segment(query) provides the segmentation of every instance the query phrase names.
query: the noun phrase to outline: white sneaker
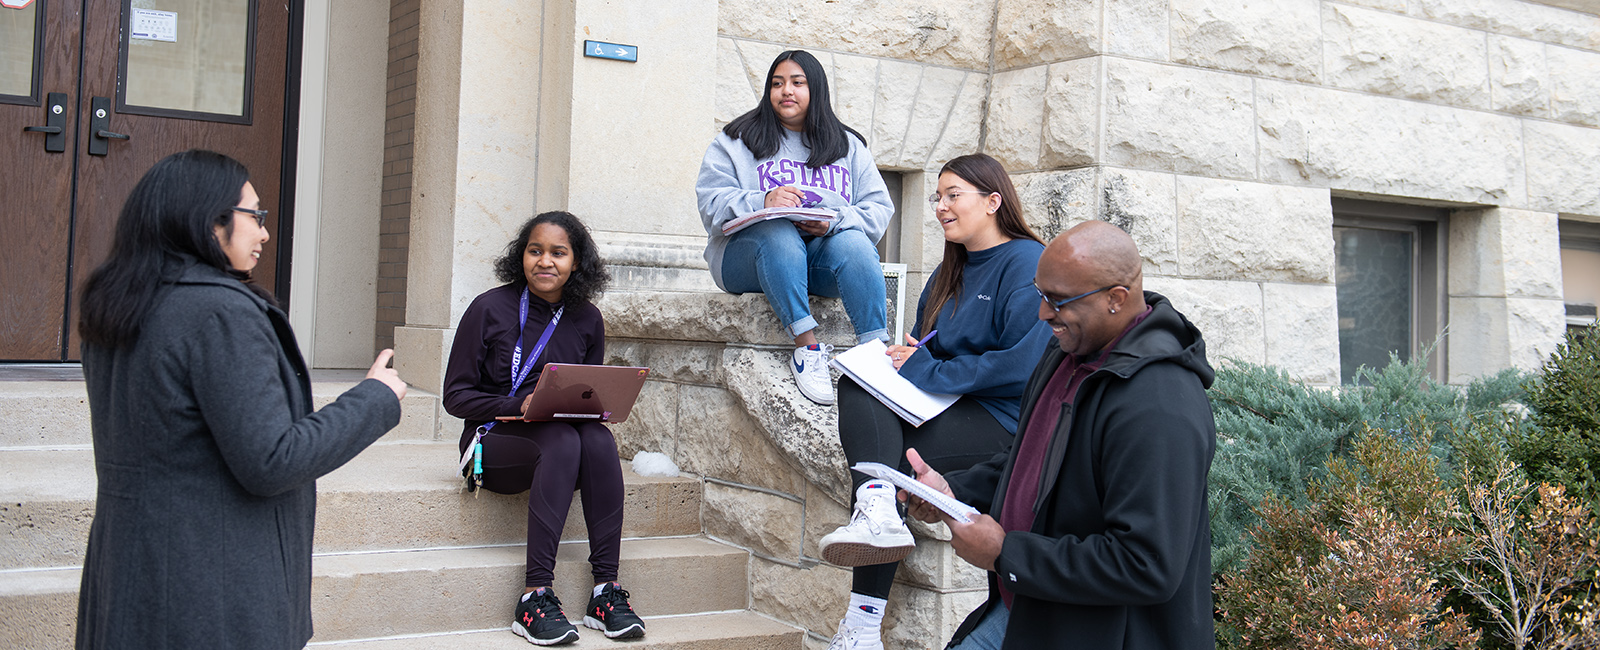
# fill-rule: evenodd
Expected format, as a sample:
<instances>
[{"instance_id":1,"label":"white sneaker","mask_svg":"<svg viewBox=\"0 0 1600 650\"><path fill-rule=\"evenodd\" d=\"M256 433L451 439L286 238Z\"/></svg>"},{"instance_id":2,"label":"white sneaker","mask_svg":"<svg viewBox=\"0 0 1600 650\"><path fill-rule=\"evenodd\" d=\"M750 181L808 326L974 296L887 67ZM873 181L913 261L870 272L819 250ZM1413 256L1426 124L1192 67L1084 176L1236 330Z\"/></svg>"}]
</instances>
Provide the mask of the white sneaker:
<instances>
[{"instance_id":1,"label":"white sneaker","mask_svg":"<svg viewBox=\"0 0 1600 650\"><path fill-rule=\"evenodd\" d=\"M827 650L884 650L881 638L881 628L873 627L847 627L842 619L837 632Z\"/></svg>"},{"instance_id":2,"label":"white sneaker","mask_svg":"<svg viewBox=\"0 0 1600 650\"><path fill-rule=\"evenodd\" d=\"M837 566L852 567L899 562L915 548L915 540L897 510L892 486L880 481L870 481L857 490L857 502L850 522L825 536L818 542L823 561Z\"/></svg>"},{"instance_id":3,"label":"white sneaker","mask_svg":"<svg viewBox=\"0 0 1600 650\"><path fill-rule=\"evenodd\" d=\"M835 394L828 366L829 358L834 346L821 343L816 351L806 346L799 347L793 352L790 368L801 394L811 401L824 405L832 405L835 401Z\"/></svg>"}]
</instances>

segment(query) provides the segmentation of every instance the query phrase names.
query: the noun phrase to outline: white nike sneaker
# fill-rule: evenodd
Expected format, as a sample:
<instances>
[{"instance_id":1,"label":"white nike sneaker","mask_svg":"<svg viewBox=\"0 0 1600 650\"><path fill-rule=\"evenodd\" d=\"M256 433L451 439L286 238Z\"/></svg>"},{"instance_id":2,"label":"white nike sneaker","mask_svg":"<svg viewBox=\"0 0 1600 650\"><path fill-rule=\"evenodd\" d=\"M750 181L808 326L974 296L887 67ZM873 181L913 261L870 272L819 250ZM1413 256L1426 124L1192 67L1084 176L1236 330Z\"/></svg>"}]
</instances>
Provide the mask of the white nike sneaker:
<instances>
[{"instance_id":1,"label":"white nike sneaker","mask_svg":"<svg viewBox=\"0 0 1600 650\"><path fill-rule=\"evenodd\" d=\"M835 401L835 393L828 365L833 345L819 344L818 349L814 350L807 346L797 347L792 356L790 368L801 394L811 401L824 405L832 405Z\"/></svg>"},{"instance_id":2,"label":"white nike sneaker","mask_svg":"<svg viewBox=\"0 0 1600 650\"><path fill-rule=\"evenodd\" d=\"M881 628L875 627L848 627L842 619L838 629L827 650L884 650L881 638Z\"/></svg>"},{"instance_id":3,"label":"white nike sneaker","mask_svg":"<svg viewBox=\"0 0 1600 650\"><path fill-rule=\"evenodd\" d=\"M899 562L915 548L914 538L902 519L896 507L893 487L883 481L870 481L858 488L856 505L850 522L825 536L818 542L823 561L837 566L852 567Z\"/></svg>"}]
</instances>

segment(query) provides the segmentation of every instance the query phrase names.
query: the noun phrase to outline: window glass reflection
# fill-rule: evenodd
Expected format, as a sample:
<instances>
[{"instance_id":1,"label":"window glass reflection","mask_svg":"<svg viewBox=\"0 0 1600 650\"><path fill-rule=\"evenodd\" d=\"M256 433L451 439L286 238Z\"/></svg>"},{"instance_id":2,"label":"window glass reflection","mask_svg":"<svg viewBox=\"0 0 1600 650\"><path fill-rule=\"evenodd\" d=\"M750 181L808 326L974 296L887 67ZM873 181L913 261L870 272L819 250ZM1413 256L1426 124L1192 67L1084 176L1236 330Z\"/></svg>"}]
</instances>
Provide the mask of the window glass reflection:
<instances>
[{"instance_id":1,"label":"window glass reflection","mask_svg":"<svg viewBox=\"0 0 1600 650\"><path fill-rule=\"evenodd\" d=\"M0 95L31 96L35 64L36 30L40 0L23 9L11 9L0 7Z\"/></svg>"},{"instance_id":2,"label":"window glass reflection","mask_svg":"<svg viewBox=\"0 0 1600 650\"><path fill-rule=\"evenodd\" d=\"M1350 227L1335 227L1336 287L1342 383L1354 382L1357 369L1362 366L1377 369L1387 366L1390 352L1396 353L1401 360L1409 360L1412 340L1413 249L1413 232Z\"/></svg>"},{"instance_id":3,"label":"window glass reflection","mask_svg":"<svg viewBox=\"0 0 1600 650\"><path fill-rule=\"evenodd\" d=\"M244 114L248 34L251 3L247 0L132 0L127 15L127 59L124 74L124 104L134 106L239 116Z\"/></svg>"}]
</instances>

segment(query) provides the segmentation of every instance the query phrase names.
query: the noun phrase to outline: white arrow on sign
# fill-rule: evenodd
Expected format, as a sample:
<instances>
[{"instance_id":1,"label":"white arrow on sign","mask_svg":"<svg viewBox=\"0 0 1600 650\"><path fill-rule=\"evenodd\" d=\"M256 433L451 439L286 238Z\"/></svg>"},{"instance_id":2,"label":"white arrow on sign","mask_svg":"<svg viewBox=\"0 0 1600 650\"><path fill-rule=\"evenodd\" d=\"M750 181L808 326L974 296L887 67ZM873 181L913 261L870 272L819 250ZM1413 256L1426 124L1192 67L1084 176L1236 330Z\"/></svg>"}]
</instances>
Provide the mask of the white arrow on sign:
<instances>
[{"instance_id":1,"label":"white arrow on sign","mask_svg":"<svg viewBox=\"0 0 1600 650\"><path fill-rule=\"evenodd\" d=\"M622 48L618 48L614 53L618 56L626 56L628 52L627 50ZM30 2L33 0L29 0Z\"/></svg>"},{"instance_id":2,"label":"white arrow on sign","mask_svg":"<svg viewBox=\"0 0 1600 650\"><path fill-rule=\"evenodd\" d=\"M24 9L31 5L34 0L0 0L0 6L12 9Z\"/></svg>"}]
</instances>

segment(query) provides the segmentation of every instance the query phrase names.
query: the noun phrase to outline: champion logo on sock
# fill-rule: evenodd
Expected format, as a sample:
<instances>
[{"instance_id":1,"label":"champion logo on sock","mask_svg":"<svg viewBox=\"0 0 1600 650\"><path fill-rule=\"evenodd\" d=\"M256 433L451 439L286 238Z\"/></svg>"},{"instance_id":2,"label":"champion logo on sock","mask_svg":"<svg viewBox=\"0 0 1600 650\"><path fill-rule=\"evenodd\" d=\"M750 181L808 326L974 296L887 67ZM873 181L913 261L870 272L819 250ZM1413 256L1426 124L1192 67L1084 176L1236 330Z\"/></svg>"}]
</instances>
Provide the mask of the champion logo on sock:
<instances>
[{"instance_id":1,"label":"champion logo on sock","mask_svg":"<svg viewBox=\"0 0 1600 650\"><path fill-rule=\"evenodd\" d=\"M871 605L866 605L864 604L859 606L859 609L869 614L876 615L880 613L878 608Z\"/></svg>"},{"instance_id":2,"label":"champion logo on sock","mask_svg":"<svg viewBox=\"0 0 1600 650\"><path fill-rule=\"evenodd\" d=\"M877 482L872 482L865 485L869 489L886 489L890 487L887 483Z\"/></svg>"}]
</instances>

